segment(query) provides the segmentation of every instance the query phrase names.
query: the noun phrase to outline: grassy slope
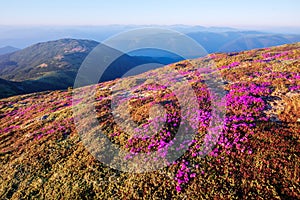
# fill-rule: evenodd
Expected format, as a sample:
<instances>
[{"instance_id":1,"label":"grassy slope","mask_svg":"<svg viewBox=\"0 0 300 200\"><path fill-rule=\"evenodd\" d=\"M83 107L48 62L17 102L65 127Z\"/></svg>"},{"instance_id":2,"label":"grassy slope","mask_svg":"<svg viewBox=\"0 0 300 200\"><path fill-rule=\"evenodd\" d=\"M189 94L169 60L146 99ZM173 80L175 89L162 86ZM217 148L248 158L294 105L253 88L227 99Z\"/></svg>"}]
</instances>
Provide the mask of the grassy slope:
<instances>
[{"instance_id":1,"label":"grassy slope","mask_svg":"<svg viewBox=\"0 0 300 200\"><path fill-rule=\"evenodd\" d=\"M194 157L187 153L175 164L155 172L142 174L133 174L120 172L106 167L98 161L85 149L75 129L73 122L71 103L72 95L71 91L56 91L17 96L0 100L0 199L36 198L55 199L63 198L68 199L86 199L90 198L111 199L167 198L190 199L241 199L245 198L266 199L300 199L299 171L300 127L299 121L300 96L295 87L300 86L299 77L300 70L299 63L299 43L292 45L286 45L269 49L254 50L235 54L214 54L210 55L223 77L228 83L224 86L229 90L234 84L245 83L261 83L268 80L270 92L264 99L269 108L264 110L268 120L257 120L253 132L243 144L249 148L248 153L233 146L231 151L220 150L217 156L208 156L204 158ZM163 77L171 74L172 70L180 70L188 72L196 88L199 78L192 72L203 60L192 61L193 65L189 65L183 62L179 65L175 64L151 72ZM190 179L188 183L182 185L181 192L176 191L177 182L174 178L182 163L181 159L186 159L196 176ZM97 101L98 110L104 121L99 126L113 128L109 116L105 115L107 111L103 109L108 101L108 97ZM145 107L133 104L136 121L143 121L147 116L143 115ZM109 95L109 90L105 89L113 85L114 81L99 84L100 89L97 95L104 96ZM229 106L228 113L240 111ZM142 79L147 75L143 74L136 77ZM124 85L128 84L127 80L132 79L125 79ZM282 76L275 77L282 71ZM159 101L166 100L160 97Z\"/></svg>"}]
</instances>

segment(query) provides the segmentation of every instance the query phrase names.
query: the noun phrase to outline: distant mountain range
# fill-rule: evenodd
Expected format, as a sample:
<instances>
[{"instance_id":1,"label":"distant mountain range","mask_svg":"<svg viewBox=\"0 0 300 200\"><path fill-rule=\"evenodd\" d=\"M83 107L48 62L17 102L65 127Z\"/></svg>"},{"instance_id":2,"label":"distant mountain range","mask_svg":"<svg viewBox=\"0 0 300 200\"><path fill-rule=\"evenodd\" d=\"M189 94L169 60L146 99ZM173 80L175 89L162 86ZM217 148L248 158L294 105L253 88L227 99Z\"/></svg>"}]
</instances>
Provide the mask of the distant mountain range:
<instances>
[{"instance_id":1,"label":"distant mountain range","mask_svg":"<svg viewBox=\"0 0 300 200\"><path fill-rule=\"evenodd\" d=\"M104 26L29 26L0 26L0 47L9 45L20 48L24 48L35 43L55 40L63 38L88 39L101 42L106 39L116 34L134 29L145 28L150 27L175 30L191 36L201 43L205 48L209 44L208 52L214 52L219 51L221 47L237 39L246 38L260 35L264 35L268 37L271 35L279 35L285 37L288 35L299 35L300 31L300 28L295 28L291 29L287 28L270 29L262 31L251 31L228 27L210 27L200 26L178 25L170 25L168 26L156 25L106 25ZM211 47L217 44L221 44L216 47L212 48ZM204 36L208 36L199 40L199 37ZM246 48L250 50L250 47ZM288 43L294 42L292 41Z\"/></svg>"},{"instance_id":2,"label":"distant mountain range","mask_svg":"<svg viewBox=\"0 0 300 200\"><path fill-rule=\"evenodd\" d=\"M191 37L201 45L203 46L205 50L209 53L220 52L238 52L257 48L261 48L294 43L300 41L300 35L286 34L271 34L254 31L242 31L244 32L236 31L228 31L224 32L198 32L188 33L187 35Z\"/></svg>"},{"instance_id":3,"label":"distant mountain range","mask_svg":"<svg viewBox=\"0 0 300 200\"><path fill-rule=\"evenodd\" d=\"M9 45L21 48L24 48L35 43L48 41L55 40L63 38L67 38L86 39L93 40L101 42L106 39L116 34L134 29L149 27L153 27L165 29L170 29L184 33L199 32L218 32L235 31L239 31L236 29L225 27L209 27L199 26L177 25L166 26L150 25L147 26L143 25L116 25L94 26L25 26L0 26L0 47Z\"/></svg>"}]
</instances>

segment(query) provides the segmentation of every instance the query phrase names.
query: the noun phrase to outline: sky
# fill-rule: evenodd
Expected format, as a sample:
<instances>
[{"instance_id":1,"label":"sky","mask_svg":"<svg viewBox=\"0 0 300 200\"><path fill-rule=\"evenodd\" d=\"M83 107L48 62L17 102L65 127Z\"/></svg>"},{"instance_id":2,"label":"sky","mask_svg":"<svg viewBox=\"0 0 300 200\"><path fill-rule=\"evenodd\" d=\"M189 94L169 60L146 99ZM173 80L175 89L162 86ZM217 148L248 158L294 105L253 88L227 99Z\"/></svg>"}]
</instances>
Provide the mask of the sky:
<instances>
[{"instance_id":1,"label":"sky","mask_svg":"<svg viewBox=\"0 0 300 200\"><path fill-rule=\"evenodd\" d=\"M146 25L153 24L165 25L178 24L212 26L249 27L300 27L300 0L179 0L82 0L5 0L1 1L0 14L0 25L66 25L93 25L128 24Z\"/></svg>"}]
</instances>

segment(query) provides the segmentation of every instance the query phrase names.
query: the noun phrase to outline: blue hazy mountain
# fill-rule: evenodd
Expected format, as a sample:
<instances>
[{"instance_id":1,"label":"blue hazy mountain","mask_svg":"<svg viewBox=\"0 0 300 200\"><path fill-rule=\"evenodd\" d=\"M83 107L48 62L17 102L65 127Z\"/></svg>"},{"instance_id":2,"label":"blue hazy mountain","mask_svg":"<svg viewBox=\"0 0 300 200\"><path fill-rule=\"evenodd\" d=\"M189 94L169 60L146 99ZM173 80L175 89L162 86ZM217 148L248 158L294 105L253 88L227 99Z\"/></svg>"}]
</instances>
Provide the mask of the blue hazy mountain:
<instances>
[{"instance_id":1,"label":"blue hazy mountain","mask_svg":"<svg viewBox=\"0 0 300 200\"><path fill-rule=\"evenodd\" d=\"M237 51L251 49L250 47L245 48L245 38L249 41L248 43L256 48L261 48L278 44L292 43L299 41L299 34L293 29L292 34L285 33L285 34L278 32L284 32L282 29L278 30L266 32L256 31L247 31L226 27L209 27L199 26L177 25L162 26L154 25L143 26L141 25L108 25L104 26L60 26L22 27L0 26L0 46L14 46L20 48L24 48L35 43L61 39L62 38L69 38L93 40L101 42L106 39L116 34L134 29L146 27L151 27L171 29L186 34L196 40L201 45L206 48L208 52L227 51ZM277 42L273 43L274 37ZM231 50L226 50L227 47Z\"/></svg>"},{"instance_id":2,"label":"blue hazy mountain","mask_svg":"<svg viewBox=\"0 0 300 200\"><path fill-rule=\"evenodd\" d=\"M276 34L264 33L256 31L231 31L229 32L198 32L188 33L187 35L192 38L200 44L208 53L221 52L236 52L258 48L261 48L274 46L293 43L300 41L300 35L292 34Z\"/></svg>"},{"instance_id":3,"label":"blue hazy mountain","mask_svg":"<svg viewBox=\"0 0 300 200\"><path fill-rule=\"evenodd\" d=\"M20 49L10 46L7 46L0 48L0 55L2 55L14 52L19 50Z\"/></svg>"}]
</instances>

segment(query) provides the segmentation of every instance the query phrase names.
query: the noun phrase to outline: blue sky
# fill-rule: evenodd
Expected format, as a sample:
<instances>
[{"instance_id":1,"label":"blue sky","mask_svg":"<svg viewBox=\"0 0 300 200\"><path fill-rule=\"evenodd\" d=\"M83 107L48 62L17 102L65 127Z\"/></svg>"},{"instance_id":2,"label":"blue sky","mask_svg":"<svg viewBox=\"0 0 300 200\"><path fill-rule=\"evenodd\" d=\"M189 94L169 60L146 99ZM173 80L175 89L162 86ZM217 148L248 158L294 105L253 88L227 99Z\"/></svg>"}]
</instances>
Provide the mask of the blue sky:
<instances>
[{"instance_id":1,"label":"blue sky","mask_svg":"<svg viewBox=\"0 0 300 200\"><path fill-rule=\"evenodd\" d=\"M76 0L7 0L1 2L0 15L0 25L98 25L121 24L159 24L163 25L178 24L213 26L252 27L300 27L300 0L249 0L245 1L241 0L183 0L179 1L175 0Z\"/></svg>"}]
</instances>

